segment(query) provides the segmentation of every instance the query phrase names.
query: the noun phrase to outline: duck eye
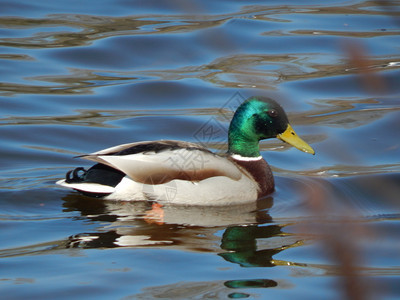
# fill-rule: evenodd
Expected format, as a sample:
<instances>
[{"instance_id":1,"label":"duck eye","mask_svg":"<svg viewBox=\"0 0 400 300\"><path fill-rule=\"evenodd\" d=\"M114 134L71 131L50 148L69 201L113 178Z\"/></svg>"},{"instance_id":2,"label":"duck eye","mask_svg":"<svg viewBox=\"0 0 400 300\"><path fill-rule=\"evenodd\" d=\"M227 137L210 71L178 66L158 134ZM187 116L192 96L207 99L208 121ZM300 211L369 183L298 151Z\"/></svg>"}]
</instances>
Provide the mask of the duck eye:
<instances>
[{"instance_id":1,"label":"duck eye","mask_svg":"<svg viewBox=\"0 0 400 300\"><path fill-rule=\"evenodd\" d=\"M272 109L272 110L267 111L267 113L270 117L274 118L278 116L278 112L277 111Z\"/></svg>"}]
</instances>

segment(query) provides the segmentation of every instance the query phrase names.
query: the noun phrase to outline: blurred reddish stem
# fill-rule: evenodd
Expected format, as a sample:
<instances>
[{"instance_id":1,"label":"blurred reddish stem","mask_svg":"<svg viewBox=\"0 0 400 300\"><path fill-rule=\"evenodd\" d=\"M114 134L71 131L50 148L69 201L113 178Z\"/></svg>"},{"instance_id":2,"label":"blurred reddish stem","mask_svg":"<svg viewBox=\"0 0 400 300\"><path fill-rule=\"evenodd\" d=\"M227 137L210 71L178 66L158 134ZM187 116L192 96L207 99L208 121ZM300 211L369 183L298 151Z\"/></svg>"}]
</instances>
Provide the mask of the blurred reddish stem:
<instances>
[{"instance_id":1,"label":"blurred reddish stem","mask_svg":"<svg viewBox=\"0 0 400 300\"><path fill-rule=\"evenodd\" d=\"M361 85L368 93L377 94L381 94L386 93L387 89L386 85L383 79L376 71L372 62L368 57L365 48L359 43L353 42L346 42L344 45L344 49L349 59L350 68L354 69L360 76L360 81Z\"/></svg>"}]
</instances>

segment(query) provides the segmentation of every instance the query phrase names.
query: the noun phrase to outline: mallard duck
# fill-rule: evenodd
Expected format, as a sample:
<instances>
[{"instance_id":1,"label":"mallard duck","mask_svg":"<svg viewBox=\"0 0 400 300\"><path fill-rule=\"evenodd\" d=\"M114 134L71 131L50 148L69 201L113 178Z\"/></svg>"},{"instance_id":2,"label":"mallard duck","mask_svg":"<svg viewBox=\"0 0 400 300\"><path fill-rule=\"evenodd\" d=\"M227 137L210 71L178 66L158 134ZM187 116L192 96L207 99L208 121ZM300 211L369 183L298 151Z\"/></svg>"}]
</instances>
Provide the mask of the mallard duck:
<instances>
[{"instance_id":1,"label":"mallard duck","mask_svg":"<svg viewBox=\"0 0 400 300\"><path fill-rule=\"evenodd\" d=\"M287 115L279 104L272 99L258 96L249 98L238 107L230 123L228 134L228 152L224 155L218 155L199 145L194 143L171 140L149 141L138 142L120 145L96 152L78 157L97 162L90 169L78 168L68 172L65 179L57 181L59 185L76 190L84 194L105 199L130 201L137 200L152 200L162 203L167 203L189 205L217 205L240 204L256 200L269 194L274 191L274 180L270 167L260 154L258 141L275 137L291 145L304 152L314 154L314 150L295 133L288 121Z\"/></svg>"}]
</instances>

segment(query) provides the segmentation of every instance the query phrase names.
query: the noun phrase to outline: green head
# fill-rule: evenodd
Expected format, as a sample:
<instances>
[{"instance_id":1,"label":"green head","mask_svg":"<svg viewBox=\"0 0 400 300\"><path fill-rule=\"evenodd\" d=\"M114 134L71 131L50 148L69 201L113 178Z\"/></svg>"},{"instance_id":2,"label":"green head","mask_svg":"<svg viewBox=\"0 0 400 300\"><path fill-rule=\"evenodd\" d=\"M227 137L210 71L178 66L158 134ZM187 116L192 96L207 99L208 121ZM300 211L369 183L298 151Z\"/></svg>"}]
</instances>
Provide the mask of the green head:
<instances>
[{"instance_id":1,"label":"green head","mask_svg":"<svg viewBox=\"0 0 400 300\"><path fill-rule=\"evenodd\" d=\"M275 101L269 98L259 96L257 97L251 97L241 104L236 111L230 124L229 131L229 153L234 154L238 154L245 157L255 157L260 156L259 149L259 141L264 139L273 138L278 138L292 145L302 151L309 153L314 154L314 150L308 144L298 137L290 125L286 114L281 106Z\"/></svg>"}]
</instances>

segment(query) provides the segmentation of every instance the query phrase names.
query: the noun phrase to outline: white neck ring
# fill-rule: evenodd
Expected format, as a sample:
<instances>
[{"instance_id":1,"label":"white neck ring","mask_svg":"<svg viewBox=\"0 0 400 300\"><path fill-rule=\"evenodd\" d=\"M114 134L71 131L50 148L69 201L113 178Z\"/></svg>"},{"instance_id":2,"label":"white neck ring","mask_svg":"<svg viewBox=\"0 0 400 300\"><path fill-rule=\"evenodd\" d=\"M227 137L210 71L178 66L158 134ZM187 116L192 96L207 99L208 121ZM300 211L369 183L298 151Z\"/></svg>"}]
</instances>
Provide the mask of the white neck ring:
<instances>
[{"instance_id":1,"label":"white neck ring","mask_svg":"<svg viewBox=\"0 0 400 300\"><path fill-rule=\"evenodd\" d=\"M243 161L257 161L262 159L262 156L254 157L248 157L242 156L238 154L232 154L231 157L236 160Z\"/></svg>"}]
</instances>

